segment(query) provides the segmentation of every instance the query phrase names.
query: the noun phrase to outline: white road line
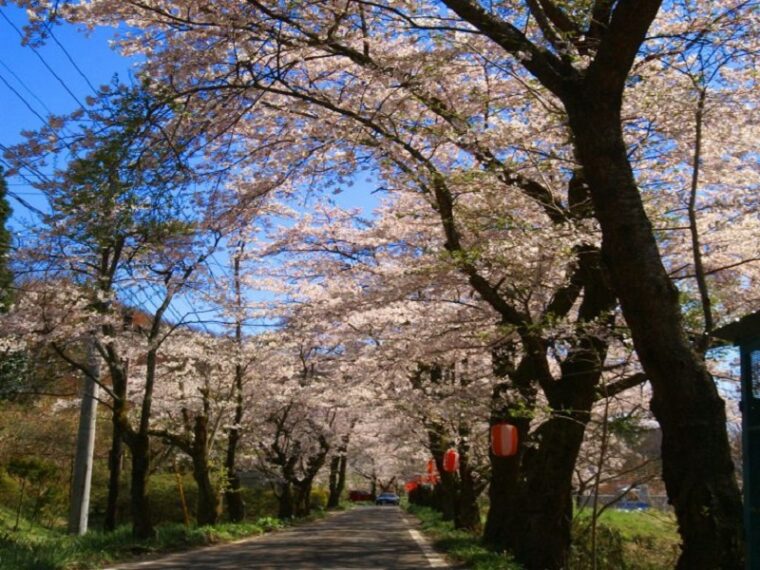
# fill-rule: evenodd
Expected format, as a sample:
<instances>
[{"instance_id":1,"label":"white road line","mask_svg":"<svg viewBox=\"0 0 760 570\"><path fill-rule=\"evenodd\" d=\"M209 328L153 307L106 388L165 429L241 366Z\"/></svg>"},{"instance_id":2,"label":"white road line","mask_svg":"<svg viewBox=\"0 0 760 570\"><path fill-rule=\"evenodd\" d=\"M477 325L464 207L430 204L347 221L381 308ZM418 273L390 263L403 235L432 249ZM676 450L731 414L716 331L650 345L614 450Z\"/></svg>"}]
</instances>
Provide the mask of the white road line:
<instances>
[{"instance_id":1,"label":"white road line","mask_svg":"<svg viewBox=\"0 0 760 570\"><path fill-rule=\"evenodd\" d=\"M435 552L428 543L424 536L418 531L414 529L408 529L411 536L422 550L431 567L436 568L447 568L449 567L448 563Z\"/></svg>"}]
</instances>

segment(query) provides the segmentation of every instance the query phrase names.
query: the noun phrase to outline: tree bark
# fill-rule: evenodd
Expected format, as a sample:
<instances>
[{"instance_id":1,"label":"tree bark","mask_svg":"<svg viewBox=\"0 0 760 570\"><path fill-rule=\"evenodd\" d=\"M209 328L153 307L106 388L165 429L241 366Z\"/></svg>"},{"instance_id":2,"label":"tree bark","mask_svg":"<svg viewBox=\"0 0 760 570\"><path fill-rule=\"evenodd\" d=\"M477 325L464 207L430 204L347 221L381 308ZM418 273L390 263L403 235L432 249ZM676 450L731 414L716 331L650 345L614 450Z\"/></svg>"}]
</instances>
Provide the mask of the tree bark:
<instances>
[{"instance_id":1,"label":"tree bark","mask_svg":"<svg viewBox=\"0 0 760 570\"><path fill-rule=\"evenodd\" d=\"M150 462L150 441L148 435L136 433L130 436L131 444L129 445L132 457L131 492L131 511L134 537L141 539L147 539L155 537L155 530L153 526L147 490Z\"/></svg>"},{"instance_id":2,"label":"tree bark","mask_svg":"<svg viewBox=\"0 0 760 570\"><path fill-rule=\"evenodd\" d=\"M290 482L286 481L281 484L280 490L277 496L278 500L278 518L283 519L291 519L294 515L294 503L292 486Z\"/></svg>"},{"instance_id":3,"label":"tree bark","mask_svg":"<svg viewBox=\"0 0 760 570\"><path fill-rule=\"evenodd\" d=\"M225 494L229 518L233 522L241 522L245 519L246 509L241 490L241 483L236 464L237 447L240 439L240 425L243 419L244 408L243 403L243 383L244 371L242 363L238 361L235 367L234 386L235 405L234 424L228 433L227 449L225 460L225 465L227 476L227 483ZM240 259L245 243L241 242L238 246L239 253L234 257L234 281L236 304L238 311L242 310L242 302L240 272ZM238 349L238 358L240 358L242 342L242 322L239 316L236 320L235 333L235 342Z\"/></svg>"},{"instance_id":4,"label":"tree bark","mask_svg":"<svg viewBox=\"0 0 760 570\"><path fill-rule=\"evenodd\" d=\"M207 416L200 415L195 418L192 452L193 475L198 488L197 521L198 526L213 525L217 523L219 502L216 490L211 481L209 470Z\"/></svg>"},{"instance_id":5,"label":"tree bark","mask_svg":"<svg viewBox=\"0 0 760 570\"><path fill-rule=\"evenodd\" d=\"M458 487L456 479L454 475L443 470L443 457L446 450L445 434L442 426L437 423L429 421L427 425L429 449L433 457L439 477L439 482L434 489L434 495L437 507L442 515L442 519L446 521L455 521L457 516L457 503ZM434 367L432 371L434 374L437 367Z\"/></svg>"},{"instance_id":6,"label":"tree bark","mask_svg":"<svg viewBox=\"0 0 760 570\"><path fill-rule=\"evenodd\" d=\"M232 428L229 433L227 451L225 461L225 465L227 476L227 487L225 491L225 498L227 506L229 518L231 522L241 522L245 519L246 513L245 503L242 494L242 489L241 482L236 465L236 452L239 439L239 429Z\"/></svg>"},{"instance_id":7,"label":"tree bark","mask_svg":"<svg viewBox=\"0 0 760 570\"><path fill-rule=\"evenodd\" d=\"M329 483L329 495L327 505L327 509L334 509L339 505L340 495L342 491L339 487L338 481L341 462L341 455L336 455L331 458L330 464Z\"/></svg>"},{"instance_id":8,"label":"tree bark","mask_svg":"<svg viewBox=\"0 0 760 570\"><path fill-rule=\"evenodd\" d=\"M456 508L455 528L467 530L478 533L482 530L482 525L480 515L480 511L477 500L482 488L476 488L476 483L470 463L469 451L470 447L465 438L459 445L459 485ZM463 435L461 429L459 435ZM466 434L469 435L469 429Z\"/></svg>"},{"instance_id":9,"label":"tree bark","mask_svg":"<svg viewBox=\"0 0 760 570\"><path fill-rule=\"evenodd\" d=\"M311 503L312 479L301 481L295 485L295 515L298 517L303 517L308 516L311 512Z\"/></svg>"},{"instance_id":10,"label":"tree bark","mask_svg":"<svg viewBox=\"0 0 760 570\"><path fill-rule=\"evenodd\" d=\"M112 383L113 396L112 423L112 439L108 462L109 470L108 490L107 503L104 522L104 530L111 532L116 529L118 518L118 499L120 491L120 484L123 461L123 444L125 435L122 418L126 413L127 363L123 362L121 366L116 366L111 358L108 362Z\"/></svg>"},{"instance_id":11,"label":"tree bark","mask_svg":"<svg viewBox=\"0 0 760 570\"><path fill-rule=\"evenodd\" d=\"M117 509L121 474L123 459L123 449L121 429L118 421L113 421L112 432L112 443L108 458L109 473L107 502L104 521L104 531L111 532L116 529L118 517Z\"/></svg>"},{"instance_id":12,"label":"tree bark","mask_svg":"<svg viewBox=\"0 0 760 570\"><path fill-rule=\"evenodd\" d=\"M728 442L724 404L702 360L691 347L684 330L678 292L666 272L627 157L621 128L620 99L585 90L578 94L566 105L578 157L590 188L596 214L602 229L603 256L622 306L623 314L630 328L637 353L654 389L651 408L662 429L663 476L670 501L674 506L683 543L678 569L739 568L743 565L743 540L741 504Z\"/></svg>"},{"instance_id":13,"label":"tree bark","mask_svg":"<svg viewBox=\"0 0 760 570\"><path fill-rule=\"evenodd\" d=\"M530 427L530 419L524 415L513 415L509 401L505 401L505 397L512 389L516 389L521 399L520 405L530 410L535 404L536 390L533 382L534 372L531 359L525 355L515 367L513 349L510 345L496 348L492 357L495 376L504 379L495 385L493 391L491 416L488 422L490 426L506 421L517 428L519 444L517 453L510 457L498 457L489 451L489 459L491 466L491 476L489 488L489 508L484 529L483 540L492 549L499 552L507 550L511 544L510 537L511 527L507 522L516 509L515 502L523 455L527 449L523 443L527 441Z\"/></svg>"}]
</instances>

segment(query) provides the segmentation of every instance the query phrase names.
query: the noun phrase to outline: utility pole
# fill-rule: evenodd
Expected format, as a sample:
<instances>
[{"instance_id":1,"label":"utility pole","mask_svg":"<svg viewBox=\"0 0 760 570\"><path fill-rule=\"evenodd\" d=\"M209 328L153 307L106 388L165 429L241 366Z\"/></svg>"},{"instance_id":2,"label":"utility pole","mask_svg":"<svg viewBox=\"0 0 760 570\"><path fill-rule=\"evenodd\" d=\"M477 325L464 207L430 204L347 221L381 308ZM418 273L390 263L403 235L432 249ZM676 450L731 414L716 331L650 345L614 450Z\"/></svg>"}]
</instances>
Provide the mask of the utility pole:
<instances>
[{"instance_id":1,"label":"utility pole","mask_svg":"<svg viewBox=\"0 0 760 570\"><path fill-rule=\"evenodd\" d=\"M92 339L88 342L87 353L87 372L84 379L81 404L73 478L72 483L68 530L70 534L82 535L87 532L93 458L95 441L97 410L98 384L100 377L100 358Z\"/></svg>"}]
</instances>

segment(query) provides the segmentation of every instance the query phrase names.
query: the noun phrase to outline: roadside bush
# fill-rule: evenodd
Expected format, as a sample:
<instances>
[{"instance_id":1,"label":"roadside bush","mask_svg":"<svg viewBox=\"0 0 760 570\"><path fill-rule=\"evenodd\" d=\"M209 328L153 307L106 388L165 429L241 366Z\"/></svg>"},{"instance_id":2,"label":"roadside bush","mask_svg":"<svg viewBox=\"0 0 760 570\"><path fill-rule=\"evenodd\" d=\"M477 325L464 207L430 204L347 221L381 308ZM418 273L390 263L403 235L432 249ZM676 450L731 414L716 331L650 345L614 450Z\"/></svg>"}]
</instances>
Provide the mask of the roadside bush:
<instances>
[{"instance_id":1,"label":"roadside bush","mask_svg":"<svg viewBox=\"0 0 760 570\"><path fill-rule=\"evenodd\" d=\"M328 501L329 495L329 490L323 487L318 487L311 490L310 503L312 509L321 510L325 509Z\"/></svg>"},{"instance_id":2,"label":"roadside bush","mask_svg":"<svg viewBox=\"0 0 760 570\"><path fill-rule=\"evenodd\" d=\"M20 488L19 481L10 476L10 475L4 467L0 467L0 505L9 508L14 508L18 499Z\"/></svg>"},{"instance_id":3,"label":"roadside bush","mask_svg":"<svg viewBox=\"0 0 760 570\"><path fill-rule=\"evenodd\" d=\"M246 507L247 518L250 520L256 520L262 517L276 517L278 506L277 499L272 489L264 486L256 487L243 487L241 491Z\"/></svg>"},{"instance_id":4,"label":"roadside bush","mask_svg":"<svg viewBox=\"0 0 760 570\"><path fill-rule=\"evenodd\" d=\"M597 524L596 568L600 570L658 570L674 567L678 556L680 539L677 533L675 521L672 514L652 510L642 511L634 511L606 510ZM573 540L571 554L570 568L581 570L593 568L593 551L591 542L590 513L582 511L576 515L573 525Z\"/></svg>"}]
</instances>

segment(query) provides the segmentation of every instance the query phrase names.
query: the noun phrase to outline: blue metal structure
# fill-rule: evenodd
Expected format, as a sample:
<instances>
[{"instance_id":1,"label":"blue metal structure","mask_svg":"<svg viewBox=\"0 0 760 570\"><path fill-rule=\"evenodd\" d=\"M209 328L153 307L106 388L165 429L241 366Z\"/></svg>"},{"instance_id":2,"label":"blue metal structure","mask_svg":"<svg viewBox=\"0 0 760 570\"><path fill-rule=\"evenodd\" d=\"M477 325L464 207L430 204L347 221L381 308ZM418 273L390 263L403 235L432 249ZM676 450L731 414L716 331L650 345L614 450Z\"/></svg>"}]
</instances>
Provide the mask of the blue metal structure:
<instances>
[{"instance_id":1,"label":"blue metal structure","mask_svg":"<svg viewBox=\"0 0 760 570\"><path fill-rule=\"evenodd\" d=\"M739 346L741 355L742 397L741 405L742 417L744 519L747 549L747 570L760 570L760 310L715 331L714 336L730 341Z\"/></svg>"}]
</instances>

